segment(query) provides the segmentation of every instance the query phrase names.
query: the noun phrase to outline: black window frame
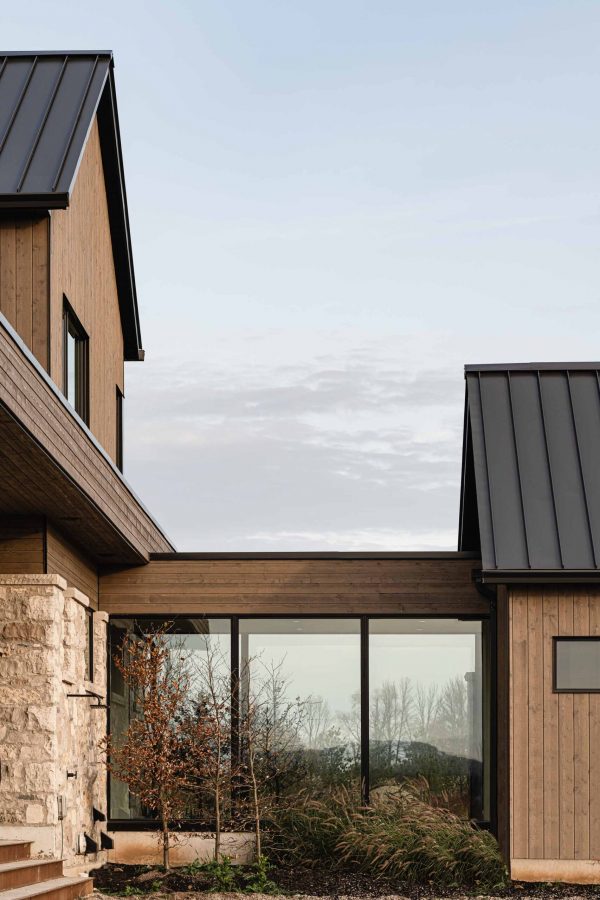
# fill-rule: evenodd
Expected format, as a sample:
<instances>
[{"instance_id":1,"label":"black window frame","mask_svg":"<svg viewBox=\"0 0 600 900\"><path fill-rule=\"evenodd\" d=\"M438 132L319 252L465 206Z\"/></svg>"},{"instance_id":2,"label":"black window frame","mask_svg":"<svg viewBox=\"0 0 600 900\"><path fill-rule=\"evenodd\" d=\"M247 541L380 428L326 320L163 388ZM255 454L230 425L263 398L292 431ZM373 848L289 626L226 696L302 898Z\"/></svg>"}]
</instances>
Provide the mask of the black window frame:
<instances>
[{"instance_id":1,"label":"black window frame","mask_svg":"<svg viewBox=\"0 0 600 900\"><path fill-rule=\"evenodd\" d=\"M485 715L489 717L490 727L490 743L487 764L490 769L490 800L489 817L475 821L478 827L496 834L497 824L497 783L496 779L497 757L496 701L497 675L495 652L496 634L495 610L491 608L489 613L469 613L452 615L445 613L331 613L216 613L130 614L115 614L109 617L109 626L112 619L132 619L136 624L159 619L169 623L191 617L228 620L230 624L230 650L232 721L236 721L239 713L240 652L239 641L239 625L241 620L254 619L322 619L359 620L360 624L361 763L360 779L361 795L364 803L368 803L370 790L369 751L369 713L370 707L369 664L369 621L377 619L452 619L487 623L488 663L491 675L489 696L483 698ZM107 807L109 811L109 829L116 831L157 830L157 820L142 818L119 819L110 817L111 801L111 779L109 774L107 781ZM111 693L111 643L110 638L107 642L108 699L107 731L111 731L110 699ZM198 829L196 823L177 820L178 828L210 833L210 827ZM240 748L232 737L232 752L239 757Z\"/></svg>"},{"instance_id":2,"label":"black window frame","mask_svg":"<svg viewBox=\"0 0 600 900\"><path fill-rule=\"evenodd\" d=\"M89 337L65 296L63 294L63 392L68 401L68 383L69 375L68 346L69 336L75 339L75 403L71 404L76 412L86 425L89 425Z\"/></svg>"},{"instance_id":3,"label":"black window frame","mask_svg":"<svg viewBox=\"0 0 600 900\"><path fill-rule=\"evenodd\" d=\"M115 462L119 470L123 473L123 452L124 448L123 431L123 405L124 395L118 385L116 387L116 435L115 458Z\"/></svg>"},{"instance_id":4,"label":"black window frame","mask_svg":"<svg viewBox=\"0 0 600 900\"><path fill-rule=\"evenodd\" d=\"M569 688L559 687L557 683L557 646L559 642L595 642L600 644L600 635L562 635L560 636L553 636L552 641L552 687L553 693L562 694L600 694L600 686L596 688Z\"/></svg>"},{"instance_id":5,"label":"black window frame","mask_svg":"<svg viewBox=\"0 0 600 900\"><path fill-rule=\"evenodd\" d=\"M93 683L94 677L94 612L91 607L87 607L85 611L86 613L87 624L86 645L86 677L88 681Z\"/></svg>"}]
</instances>

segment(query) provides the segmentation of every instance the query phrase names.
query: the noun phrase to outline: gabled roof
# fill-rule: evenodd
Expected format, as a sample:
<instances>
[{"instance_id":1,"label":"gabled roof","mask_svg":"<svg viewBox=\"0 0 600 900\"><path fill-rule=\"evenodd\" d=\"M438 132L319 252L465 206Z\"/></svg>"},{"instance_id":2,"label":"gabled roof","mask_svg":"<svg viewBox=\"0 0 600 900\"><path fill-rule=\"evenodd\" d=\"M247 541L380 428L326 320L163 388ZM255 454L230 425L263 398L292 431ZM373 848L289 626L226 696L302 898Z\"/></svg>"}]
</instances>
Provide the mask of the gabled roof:
<instances>
[{"instance_id":1,"label":"gabled roof","mask_svg":"<svg viewBox=\"0 0 600 900\"><path fill-rule=\"evenodd\" d=\"M459 550L481 550L483 572L525 575L562 572L565 577L585 576L600 569L600 363L533 363L529 364L466 366L466 398Z\"/></svg>"},{"instance_id":2,"label":"gabled roof","mask_svg":"<svg viewBox=\"0 0 600 900\"><path fill-rule=\"evenodd\" d=\"M97 113L107 195L114 260L125 345L125 358L129 360L143 358L116 101L113 58L111 51L91 52L38 52L0 53L0 209L21 210L33 209L42 210L68 207L91 125Z\"/></svg>"}]
</instances>

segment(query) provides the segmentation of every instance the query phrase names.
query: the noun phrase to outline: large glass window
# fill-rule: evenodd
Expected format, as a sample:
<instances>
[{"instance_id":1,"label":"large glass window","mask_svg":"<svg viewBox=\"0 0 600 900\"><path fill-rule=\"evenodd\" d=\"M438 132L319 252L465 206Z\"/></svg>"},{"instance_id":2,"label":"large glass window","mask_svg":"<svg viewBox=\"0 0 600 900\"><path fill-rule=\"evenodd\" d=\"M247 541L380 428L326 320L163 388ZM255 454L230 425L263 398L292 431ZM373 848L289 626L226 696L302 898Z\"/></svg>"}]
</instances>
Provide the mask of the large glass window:
<instances>
[{"instance_id":1,"label":"large glass window","mask_svg":"<svg viewBox=\"0 0 600 900\"><path fill-rule=\"evenodd\" d=\"M179 617L175 620L142 618L138 619L113 618L110 623L110 732L117 741L125 733L132 718L140 714L134 693L130 690L114 658L121 655L124 636L152 634L165 625L168 629L167 638L175 653L184 654L189 666L191 688L195 695L191 697L192 702L196 699L201 703L203 692L206 688L207 666L212 666L216 682L220 684L229 683L230 669L230 620L195 617ZM110 783L110 817L116 819L149 818L148 813L123 783L111 776ZM200 788L186 818L202 825L209 818L204 811L210 807Z\"/></svg>"},{"instance_id":2,"label":"large glass window","mask_svg":"<svg viewBox=\"0 0 600 900\"><path fill-rule=\"evenodd\" d=\"M110 729L116 739L140 711L114 660L125 635L144 635L168 623L168 639L177 651L183 649L193 665L192 689L200 699L208 655L220 666L224 705L231 711L230 759L237 766L252 742L254 764L268 768L262 781L278 800L303 790L321 794L340 784L376 799L392 791L406 779L426 779L433 802L449 807L459 814L482 821L490 820L490 668L488 622L453 618L360 618L257 617L209 618L180 616L171 621L164 618L111 618ZM111 778L110 813L112 819L145 818L146 812L122 783ZM201 827L211 827L201 784L187 816ZM243 804L244 792L236 774L234 789L225 802L233 816Z\"/></svg>"},{"instance_id":3,"label":"large glass window","mask_svg":"<svg viewBox=\"0 0 600 900\"><path fill-rule=\"evenodd\" d=\"M256 737L261 744L259 757L274 767L273 789L282 794L295 792L302 788L318 791L338 783L359 788L360 780L360 619L242 619L239 624L240 638L240 715L242 724L253 707Z\"/></svg>"},{"instance_id":4,"label":"large glass window","mask_svg":"<svg viewBox=\"0 0 600 900\"><path fill-rule=\"evenodd\" d=\"M434 800L450 806L457 813L481 820L488 818L488 791L483 769L488 739L487 714L483 707L485 642L483 622L448 619L371 619L369 629L369 768L371 796L391 790L405 778L426 778Z\"/></svg>"}]
</instances>

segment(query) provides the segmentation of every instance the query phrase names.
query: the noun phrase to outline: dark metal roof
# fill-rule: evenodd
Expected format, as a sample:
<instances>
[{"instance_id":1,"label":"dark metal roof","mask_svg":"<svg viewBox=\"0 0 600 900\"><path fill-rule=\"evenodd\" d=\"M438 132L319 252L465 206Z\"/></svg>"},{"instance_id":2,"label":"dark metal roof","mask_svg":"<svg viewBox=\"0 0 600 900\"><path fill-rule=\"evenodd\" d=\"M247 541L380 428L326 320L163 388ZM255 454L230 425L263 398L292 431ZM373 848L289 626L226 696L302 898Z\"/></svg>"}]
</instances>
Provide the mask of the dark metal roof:
<instances>
[{"instance_id":1,"label":"dark metal roof","mask_svg":"<svg viewBox=\"0 0 600 900\"><path fill-rule=\"evenodd\" d=\"M143 358L127 206L114 80L114 65L111 51L71 52L46 52L0 53L0 209L21 210L33 209L44 210L68 207L79 167L93 120L97 114L106 186L115 268L125 343L125 359Z\"/></svg>"},{"instance_id":2,"label":"dark metal roof","mask_svg":"<svg viewBox=\"0 0 600 900\"><path fill-rule=\"evenodd\" d=\"M466 402L459 546L460 550L481 550L483 571L505 571L518 579L518 573L574 573L597 572L600 560L600 363L531 364L466 367Z\"/></svg>"}]
</instances>

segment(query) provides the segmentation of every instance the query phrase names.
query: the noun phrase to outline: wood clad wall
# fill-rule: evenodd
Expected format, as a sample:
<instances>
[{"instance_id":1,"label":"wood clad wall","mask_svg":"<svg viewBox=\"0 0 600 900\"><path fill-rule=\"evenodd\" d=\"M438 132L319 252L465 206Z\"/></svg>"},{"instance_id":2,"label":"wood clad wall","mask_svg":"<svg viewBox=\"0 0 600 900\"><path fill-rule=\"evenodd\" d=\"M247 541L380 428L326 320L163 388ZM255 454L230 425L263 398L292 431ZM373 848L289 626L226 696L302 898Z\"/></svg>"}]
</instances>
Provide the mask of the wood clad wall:
<instances>
[{"instance_id":1,"label":"wood clad wall","mask_svg":"<svg viewBox=\"0 0 600 900\"><path fill-rule=\"evenodd\" d=\"M94 120L76 180L69 209L53 211L51 215L51 290L50 311L51 353L50 374L58 386L63 390L63 294L67 298L89 337L90 395L90 429L114 461L116 453L116 387L123 391L124 369L124 348L113 257L105 186L97 121Z\"/></svg>"},{"instance_id":2,"label":"wood clad wall","mask_svg":"<svg viewBox=\"0 0 600 900\"><path fill-rule=\"evenodd\" d=\"M43 517L2 516L0 520L0 574L45 574L44 536L44 522Z\"/></svg>"},{"instance_id":3,"label":"wood clad wall","mask_svg":"<svg viewBox=\"0 0 600 900\"><path fill-rule=\"evenodd\" d=\"M0 219L0 310L44 368L48 369L49 331L48 278L48 216L34 219Z\"/></svg>"},{"instance_id":4,"label":"wood clad wall","mask_svg":"<svg viewBox=\"0 0 600 900\"><path fill-rule=\"evenodd\" d=\"M76 588L86 595L95 609L98 604L98 576L97 569L93 562L52 526L48 524L47 533L47 573L62 575L70 587Z\"/></svg>"},{"instance_id":5,"label":"wood clad wall","mask_svg":"<svg viewBox=\"0 0 600 900\"><path fill-rule=\"evenodd\" d=\"M600 590L593 588L549 589L539 587L526 590L511 590L509 596L510 659L511 855L513 860L600 860L600 694L582 694L553 693L552 637L564 635L600 635Z\"/></svg>"},{"instance_id":6,"label":"wood clad wall","mask_svg":"<svg viewBox=\"0 0 600 900\"><path fill-rule=\"evenodd\" d=\"M254 559L183 559L153 560L147 565L100 576L100 608L117 614L170 613L223 614L367 614L486 614L489 610L488 601L479 594L472 581L471 574L478 561L458 558L454 559L292 559L288 558Z\"/></svg>"}]
</instances>

